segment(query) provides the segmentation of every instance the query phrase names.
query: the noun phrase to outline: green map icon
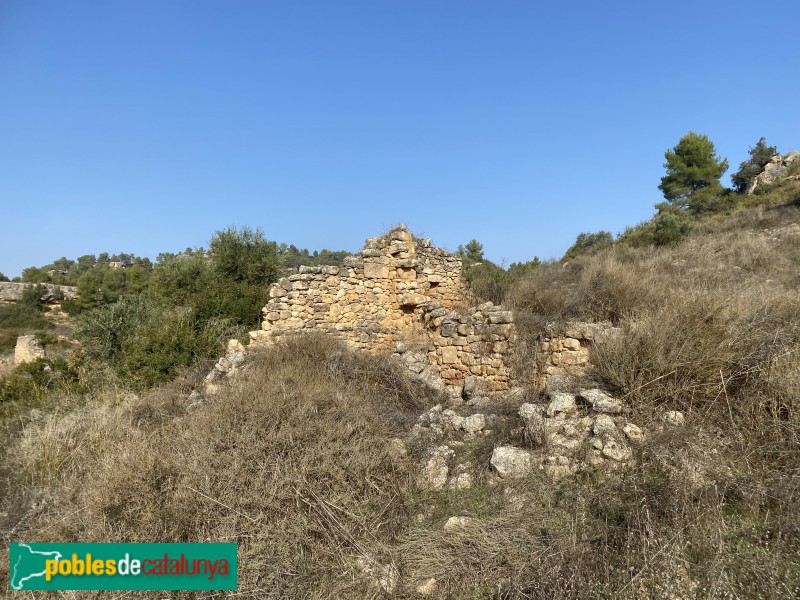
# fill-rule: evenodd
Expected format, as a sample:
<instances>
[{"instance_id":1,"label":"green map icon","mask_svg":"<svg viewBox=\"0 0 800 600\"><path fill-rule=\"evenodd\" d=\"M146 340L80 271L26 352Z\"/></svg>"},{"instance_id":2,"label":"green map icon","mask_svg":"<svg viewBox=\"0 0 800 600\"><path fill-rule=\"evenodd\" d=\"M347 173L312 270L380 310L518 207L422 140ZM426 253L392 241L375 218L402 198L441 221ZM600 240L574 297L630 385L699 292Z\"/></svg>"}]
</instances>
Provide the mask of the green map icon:
<instances>
[{"instance_id":1,"label":"green map icon","mask_svg":"<svg viewBox=\"0 0 800 600\"><path fill-rule=\"evenodd\" d=\"M26 584L32 580L45 577L45 562L48 560L58 560L62 558L61 553L56 551L39 551L32 549L29 544L21 543L11 545L10 562L10 589L15 590L22 590L27 589Z\"/></svg>"}]
</instances>

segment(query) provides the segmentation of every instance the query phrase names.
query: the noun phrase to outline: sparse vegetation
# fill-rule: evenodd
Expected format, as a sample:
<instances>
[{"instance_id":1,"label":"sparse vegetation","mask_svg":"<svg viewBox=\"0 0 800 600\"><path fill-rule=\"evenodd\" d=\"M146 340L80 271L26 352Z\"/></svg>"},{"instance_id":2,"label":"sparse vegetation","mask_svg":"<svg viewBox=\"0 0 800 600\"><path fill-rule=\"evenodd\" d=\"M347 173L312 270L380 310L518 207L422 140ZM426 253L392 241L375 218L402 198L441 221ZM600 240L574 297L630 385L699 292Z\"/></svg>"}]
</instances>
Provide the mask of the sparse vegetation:
<instances>
[{"instance_id":1,"label":"sparse vegetation","mask_svg":"<svg viewBox=\"0 0 800 600\"><path fill-rule=\"evenodd\" d=\"M3 531L20 528L29 540L132 541L238 541L240 593L276 598L417 598L416 586L434 577L436 598L791 598L800 594L800 528L795 512L800 496L800 280L800 181L787 181L750 196L689 184L651 219L615 238L608 232L581 235L562 261L518 263L507 270L486 260L476 239L461 249L465 275L476 295L513 307L522 349L559 333L567 319L613 322L619 333L592 345L590 380L617 394L629 416L647 432L629 469L617 472L588 471L554 480L537 471L508 485L485 477L469 490L423 490L417 485L423 444L398 452L394 438L407 434L421 412L443 399L385 356L351 352L331 338L314 335L291 337L256 354L248 367L199 404L190 398L225 340L256 324L267 284L279 274L281 250L256 231L225 230L206 252L161 257L136 294L108 281L120 296L81 313L77 332L83 348L70 359L41 359L17 368L0 382L0 422L3 426ZM494 445L533 443L526 432L499 418L487 435L468 447L455 447L456 458L485 471ZM32 288L24 302L0 314L1 323L32 323L43 314ZM667 409L685 412L686 428L664 428L662 416ZM374 573L390 573L398 583L389 594L376 585ZM534 372L538 366L534 351L521 355L520 370ZM471 517L462 528L445 532L444 523L452 515ZM715 173L724 166L711 149ZM525 398L536 399L539 389L527 389Z\"/></svg>"}]
</instances>

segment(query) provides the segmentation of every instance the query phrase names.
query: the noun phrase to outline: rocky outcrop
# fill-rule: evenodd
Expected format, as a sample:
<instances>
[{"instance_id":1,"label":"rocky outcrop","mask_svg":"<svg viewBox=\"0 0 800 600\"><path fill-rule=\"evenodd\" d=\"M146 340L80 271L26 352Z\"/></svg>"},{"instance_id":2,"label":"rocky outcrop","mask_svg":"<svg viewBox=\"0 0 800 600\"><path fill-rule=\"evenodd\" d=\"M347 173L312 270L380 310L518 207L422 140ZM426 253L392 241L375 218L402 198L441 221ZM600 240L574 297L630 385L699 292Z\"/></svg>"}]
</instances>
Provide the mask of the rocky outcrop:
<instances>
[{"instance_id":1,"label":"rocky outcrop","mask_svg":"<svg viewBox=\"0 0 800 600\"><path fill-rule=\"evenodd\" d=\"M753 194L760 184L767 185L788 179L800 180L800 174L797 170L797 161L800 161L800 152L793 150L786 154L776 154L763 168L762 172L756 176L747 191L748 194Z\"/></svg>"},{"instance_id":2,"label":"rocky outcrop","mask_svg":"<svg viewBox=\"0 0 800 600\"><path fill-rule=\"evenodd\" d=\"M50 304L59 302L66 299L74 299L77 295L77 288L70 286L64 286L46 283L42 284L47 290L40 299L41 302ZM11 282L0 282L0 301L5 302L15 302L22 299L25 288L35 284Z\"/></svg>"},{"instance_id":3,"label":"rocky outcrop","mask_svg":"<svg viewBox=\"0 0 800 600\"><path fill-rule=\"evenodd\" d=\"M35 335L24 335L17 338L14 355L14 364L19 365L25 363L31 362L39 358L44 358L45 354L44 349L38 341Z\"/></svg>"}]
</instances>

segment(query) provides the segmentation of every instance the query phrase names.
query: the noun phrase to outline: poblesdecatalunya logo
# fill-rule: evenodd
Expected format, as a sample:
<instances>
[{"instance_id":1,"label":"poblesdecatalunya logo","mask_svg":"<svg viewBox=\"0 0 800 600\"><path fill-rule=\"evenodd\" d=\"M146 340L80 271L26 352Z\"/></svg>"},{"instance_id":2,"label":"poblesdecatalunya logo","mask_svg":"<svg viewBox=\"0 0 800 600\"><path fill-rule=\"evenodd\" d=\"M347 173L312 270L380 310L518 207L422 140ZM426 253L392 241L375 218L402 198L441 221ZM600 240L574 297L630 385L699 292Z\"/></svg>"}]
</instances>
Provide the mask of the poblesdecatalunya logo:
<instances>
[{"instance_id":1,"label":"poblesdecatalunya logo","mask_svg":"<svg viewBox=\"0 0 800 600\"><path fill-rule=\"evenodd\" d=\"M12 543L10 547L9 590L237 590L237 545L233 543Z\"/></svg>"}]
</instances>

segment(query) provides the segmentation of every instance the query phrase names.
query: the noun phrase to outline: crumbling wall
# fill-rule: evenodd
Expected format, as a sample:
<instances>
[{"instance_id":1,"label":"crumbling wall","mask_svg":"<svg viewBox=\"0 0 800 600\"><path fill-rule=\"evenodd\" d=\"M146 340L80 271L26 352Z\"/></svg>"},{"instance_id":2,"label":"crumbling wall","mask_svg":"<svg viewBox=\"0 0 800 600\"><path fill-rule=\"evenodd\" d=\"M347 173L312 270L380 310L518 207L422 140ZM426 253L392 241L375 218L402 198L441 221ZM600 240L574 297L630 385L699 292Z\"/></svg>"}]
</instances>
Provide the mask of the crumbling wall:
<instances>
[{"instance_id":1,"label":"crumbling wall","mask_svg":"<svg viewBox=\"0 0 800 600\"><path fill-rule=\"evenodd\" d=\"M467 292L461 276L461 257L432 246L430 240L416 238L402 225L381 237L368 239L363 249L356 255L347 259L342 267L330 266L301 267L299 273L282 279L270 287L270 300L265 307L261 330L250 334L254 345L267 344L285 335L305 331L315 331L337 336L354 349L393 352L413 372L432 383L457 389L471 376L487 391L509 390L516 382L512 355L518 336L512 311L490 302L469 309L466 305ZM543 386L546 376L557 374L582 374L589 366L589 346L608 328L608 324L570 323L563 335L545 339L537 349L542 363L536 376Z\"/></svg>"},{"instance_id":2,"label":"crumbling wall","mask_svg":"<svg viewBox=\"0 0 800 600\"><path fill-rule=\"evenodd\" d=\"M335 335L355 349L395 351L418 373L429 367L448 385L457 387L469 375L485 381L490 390L508 389L512 376L508 362L509 343L515 336L512 313L490 303L469 309L465 306L466 291L461 275L461 257L432 246L429 239L415 238L403 225L381 237L368 239L362 251L346 260L343 266L301 267L300 273L282 279L270 288L270 301L265 307L261 331L250 333L254 344L267 343L283 335L300 331L317 331ZM427 364L419 359L424 354ZM415 350L406 354L407 347Z\"/></svg>"}]
</instances>

